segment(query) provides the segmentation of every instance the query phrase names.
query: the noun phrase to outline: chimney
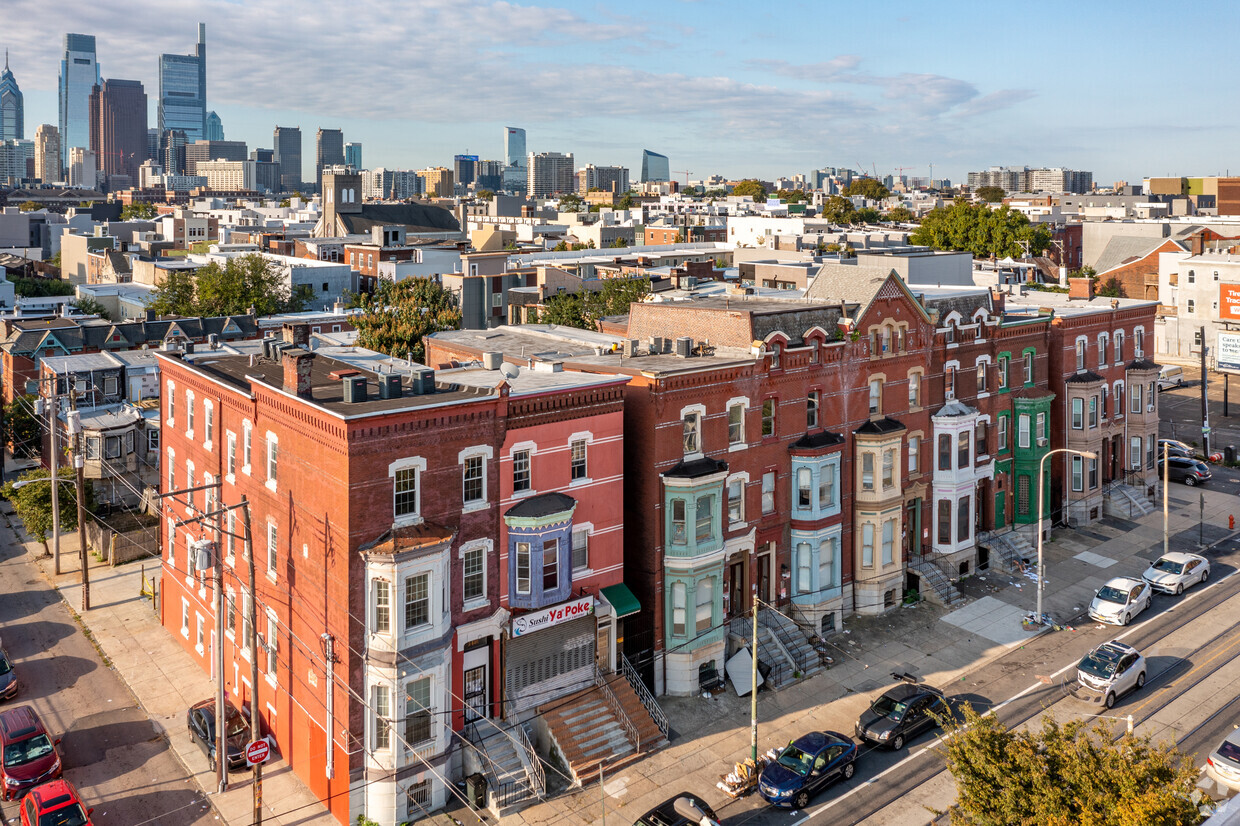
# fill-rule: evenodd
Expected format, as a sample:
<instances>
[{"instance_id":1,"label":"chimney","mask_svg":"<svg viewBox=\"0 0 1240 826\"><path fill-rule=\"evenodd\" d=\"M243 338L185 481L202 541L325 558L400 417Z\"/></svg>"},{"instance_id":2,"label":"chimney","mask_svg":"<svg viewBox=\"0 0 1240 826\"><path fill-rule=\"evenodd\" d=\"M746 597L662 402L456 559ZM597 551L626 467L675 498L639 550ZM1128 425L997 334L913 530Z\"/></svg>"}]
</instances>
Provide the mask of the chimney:
<instances>
[{"instance_id":1,"label":"chimney","mask_svg":"<svg viewBox=\"0 0 1240 826\"><path fill-rule=\"evenodd\" d=\"M1204 231L1199 231L1190 238L1190 251L1192 256L1201 256L1204 252Z\"/></svg>"},{"instance_id":2,"label":"chimney","mask_svg":"<svg viewBox=\"0 0 1240 826\"><path fill-rule=\"evenodd\" d=\"M311 398L311 367L315 354L297 347L292 347L285 350L281 355L283 370L283 390L303 398Z\"/></svg>"},{"instance_id":3,"label":"chimney","mask_svg":"<svg viewBox=\"0 0 1240 826\"><path fill-rule=\"evenodd\" d=\"M285 322L282 326L282 337L283 341L292 345L295 347L308 348L309 340L309 327L306 323Z\"/></svg>"},{"instance_id":4,"label":"chimney","mask_svg":"<svg viewBox=\"0 0 1240 826\"><path fill-rule=\"evenodd\" d=\"M1092 278L1079 277L1068 279L1069 285L1069 299L1083 299L1088 300L1094 298L1094 282Z\"/></svg>"}]
</instances>

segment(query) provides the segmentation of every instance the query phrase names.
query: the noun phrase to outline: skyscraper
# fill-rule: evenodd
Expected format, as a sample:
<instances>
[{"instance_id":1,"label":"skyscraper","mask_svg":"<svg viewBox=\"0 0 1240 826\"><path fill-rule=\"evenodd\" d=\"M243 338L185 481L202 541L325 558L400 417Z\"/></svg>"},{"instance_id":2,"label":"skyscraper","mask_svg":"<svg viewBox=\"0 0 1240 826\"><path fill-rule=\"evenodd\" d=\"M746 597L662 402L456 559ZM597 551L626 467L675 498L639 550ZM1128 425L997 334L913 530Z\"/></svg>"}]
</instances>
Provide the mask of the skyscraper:
<instances>
[{"instance_id":1,"label":"skyscraper","mask_svg":"<svg viewBox=\"0 0 1240 826\"><path fill-rule=\"evenodd\" d=\"M43 124L36 128L34 143L35 143L35 176L45 183L58 182L62 180L61 167L60 140L57 127L47 124Z\"/></svg>"},{"instance_id":2,"label":"skyscraper","mask_svg":"<svg viewBox=\"0 0 1240 826\"><path fill-rule=\"evenodd\" d=\"M158 126L161 132L177 129L185 132L187 141L192 142L204 138L206 126L206 62L205 23L199 23L198 41L193 55L162 54L159 58L159 87Z\"/></svg>"},{"instance_id":3,"label":"skyscraper","mask_svg":"<svg viewBox=\"0 0 1240 826\"><path fill-rule=\"evenodd\" d=\"M186 144L184 151L185 172L189 175L201 174L197 171L197 164L215 160L238 161L246 160L248 156L248 147L244 141L218 141L202 140Z\"/></svg>"},{"instance_id":4,"label":"skyscraper","mask_svg":"<svg viewBox=\"0 0 1240 826\"><path fill-rule=\"evenodd\" d=\"M527 184L527 171L526 132L523 128L505 127L504 144L504 159L505 163L504 180L504 189L513 192L524 192Z\"/></svg>"},{"instance_id":5,"label":"skyscraper","mask_svg":"<svg viewBox=\"0 0 1240 826\"><path fill-rule=\"evenodd\" d=\"M274 160L280 167L280 189L285 192L292 192L301 188L302 182L302 139L299 127L281 127L277 126L274 131Z\"/></svg>"},{"instance_id":6,"label":"skyscraper","mask_svg":"<svg viewBox=\"0 0 1240 826\"><path fill-rule=\"evenodd\" d=\"M667 156L647 150L643 150L642 161L642 182L670 181L670 165Z\"/></svg>"},{"instance_id":7,"label":"skyscraper","mask_svg":"<svg viewBox=\"0 0 1240 826\"><path fill-rule=\"evenodd\" d=\"M535 153L530 152L527 156L528 173L526 190L529 197L536 198L543 198L559 193L571 193L575 190L574 155L555 152Z\"/></svg>"},{"instance_id":8,"label":"skyscraper","mask_svg":"<svg viewBox=\"0 0 1240 826\"><path fill-rule=\"evenodd\" d=\"M4 70L0 74L0 140L24 139L24 101L22 93L9 67L8 53L6 49Z\"/></svg>"},{"instance_id":9,"label":"skyscraper","mask_svg":"<svg viewBox=\"0 0 1240 826\"><path fill-rule=\"evenodd\" d=\"M363 167L362 154L362 144L358 142L349 142L344 144L345 164L352 166L360 171Z\"/></svg>"},{"instance_id":10,"label":"skyscraper","mask_svg":"<svg viewBox=\"0 0 1240 826\"><path fill-rule=\"evenodd\" d=\"M147 158L147 96L141 83L133 80L106 79L94 87L89 102L90 128L90 147L98 156L101 170L106 176L127 175L134 186L139 182L139 167Z\"/></svg>"},{"instance_id":11,"label":"skyscraper","mask_svg":"<svg viewBox=\"0 0 1240 826\"><path fill-rule=\"evenodd\" d=\"M333 166L345 164L343 133L338 129L325 129L319 128L316 134L316 191L321 191L322 171L326 166Z\"/></svg>"},{"instance_id":12,"label":"skyscraper","mask_svg":"<svg viewBox=\"0 0 1240 826\"><path fill-rule=\"evenodd\" d=\"M59 130L61 142L62 161L67 167L69 160L69 149L73 147L90 147L91 124L90 117L90 100L93 88L100 83L101 76L95 53L95 36L69 33L64 37L64 55L61 61L59 80ZM87 186L94 187L93 179Z\"/></svg>"},{"instance_id":13,"label":"skyscraper","mask_svg":"<svg viewBox=\"0 0 1240 826\"><path fill-rule=\"evenodd\" d=\"M85 147L71 147L69 153L69 163L66 168L69 186L93 189L97 184L97 154Z\"/></svg>"},{"instance_id":14,"label":"skyscraper","mask_svg":"<svg viewBox=\"0 0 1240 826\"><path fill-rule=\"evenodd\" d=\"M475 181L476 171L476 166L478 162L478 156L474 155L456 155L454 158L454 168L455 184L464 188Z\"/></svg>"},{"instance_id":15,"label":"skyscraper","mask_svg":"<svg viewBox=\"0 0 1240 826\"><path fill-rule=\"evenodd\" d=\"M208 111L206 117L204 135L205 140L212 141L221 141L225 140L225 135L221 119L215 111Z\"/></svg>"}]
</instances>

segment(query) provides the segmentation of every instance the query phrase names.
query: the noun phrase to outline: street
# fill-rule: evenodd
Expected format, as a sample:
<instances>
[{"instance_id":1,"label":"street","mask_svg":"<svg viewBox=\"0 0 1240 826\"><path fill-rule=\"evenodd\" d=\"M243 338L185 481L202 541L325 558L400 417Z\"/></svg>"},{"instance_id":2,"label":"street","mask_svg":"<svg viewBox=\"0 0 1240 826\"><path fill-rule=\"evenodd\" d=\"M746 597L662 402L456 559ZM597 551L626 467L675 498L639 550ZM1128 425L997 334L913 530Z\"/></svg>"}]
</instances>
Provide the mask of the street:
<instances>
[{"instance_id":1,"label":"street","mask_svg":"<svg viewBox=\"0 0 1240 826\"><path fill-rule=\"evenodd\" d=\"M1173 438L1200 446L1202 442L1201 425L1200 368L1184 367L1184 385L1160 391L1159 401L1160 415L1160 436ZM1211 373L1208 396L1211 432L1211 450L1222 452L1225 446L1233 446L1240 450L1240 377L1234 382L1222 374ZM1229 385L1228 417L1223 416L1224 383Z\"/></svg>"},{"instance_id":2,"label":"street","mask_svg":"<svg viewBox=\"0 0 1240 826\"><path fill-rule=\"evenodd\" d=\"M69 609L31 561L7 524L0 518L0 636L13 663L20 685L18 697L0 706L0 710L26 704L33 705L53 737L59 737L65 777L79 789L86 807L94 807L93 823L123 826L175 826L215 822L216 818L207 801L172 752L164 736L80 628ZM0 824L19 823L18 802L0 803ZM184 721L166 720L171 735L184 735Z\"/></svg>"}]
</instances>

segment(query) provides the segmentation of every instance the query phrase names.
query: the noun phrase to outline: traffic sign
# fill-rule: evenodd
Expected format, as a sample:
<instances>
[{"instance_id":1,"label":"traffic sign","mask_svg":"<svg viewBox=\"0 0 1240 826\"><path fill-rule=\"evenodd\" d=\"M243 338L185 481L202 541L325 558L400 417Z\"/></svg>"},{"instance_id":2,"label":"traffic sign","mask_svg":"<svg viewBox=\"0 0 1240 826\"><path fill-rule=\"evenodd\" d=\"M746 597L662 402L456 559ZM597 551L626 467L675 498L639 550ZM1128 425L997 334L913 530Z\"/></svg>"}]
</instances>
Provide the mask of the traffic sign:
<instances>
[{"instance_id":1,"label":"traffic sign","mask_svg":"<svg viewBox=\"0 0 1240 826\"><path fill-rule=\"evenodd\" d=\"M252 766L257 764L266 762L269 756L270 748L268 743L264 740L250 742L246 747L245 754L248 765Z\"/></svg>"}]
</instances>

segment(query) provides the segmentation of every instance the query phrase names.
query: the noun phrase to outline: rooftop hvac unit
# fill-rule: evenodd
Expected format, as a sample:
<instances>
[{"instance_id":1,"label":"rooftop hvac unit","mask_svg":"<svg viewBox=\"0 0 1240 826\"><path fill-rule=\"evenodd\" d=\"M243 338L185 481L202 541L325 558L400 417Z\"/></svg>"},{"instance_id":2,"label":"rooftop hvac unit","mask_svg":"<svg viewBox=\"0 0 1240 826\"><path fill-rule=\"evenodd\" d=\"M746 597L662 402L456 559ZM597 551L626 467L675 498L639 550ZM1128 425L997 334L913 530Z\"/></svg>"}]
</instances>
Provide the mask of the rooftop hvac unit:
<instances>
[{"instance_id":1,"label":"rooftop hvac unit","mask_svg":"<svg viewBox=\"0 0 1240 826\"><path fill-rule=\"evenodd\" d=\"M653 336L649 338L650 346L650 352L653 354L658 354L664 352L664 338L660 336Z\"/></svg>"},{"instance_id":2,"label":"rooftop hvac unit","mask_svg":"<svg viewBox=\"0 0 1240 826\"><path fill-rule=\"evenodd\" d=\"M402 397L402 387L400 374L394 373L387 373L380 376L379 387L379 397L382 399L393 399Z\"/></svg>"},{"instance_id":3,"label":"rooftop hvac unit","mask_svg":"<svg viewBox=\"0 0 1240 826\"><path fill-rule=\"evenodd\" d=\"M503 354L499 352L483 352L482 357L483 366L487 370L498 370L503 362Z\"/></svg>"},{"instance_id":4,"label":"rooftop hvac unit","mask_svg":"<svg viewBox=\"0 0 1240 826\"><path fill-rule=\"evenodd\" d=\"M411 382L411 386L413 394L418 395L425 395L435 393L435 370L428 368L420 368L413 371Z\"/></svg>"},{"instance_id":5,"label":"rooftop hvac unit","mask_svg":"<svg viewBox=\"0 0 1240 826\"><path fill-rule=\"evenodd\" d=\"M359 375L346 377L343 381L344 399L345 403L350 404L366 401L367 397L366 377Z\"/></svg>"},{"instance_id":6,"label":"rooftop hvac unit","mask_svg":"<svg viewBox=\"0 0 1240 826\"><path fill-rule=\"evenodd\" d=\"M687 358L691 355L693 340L688 337L678 337L675 342L675 351L677 356L683 358Z\"/></svg>"}]
</instances>

